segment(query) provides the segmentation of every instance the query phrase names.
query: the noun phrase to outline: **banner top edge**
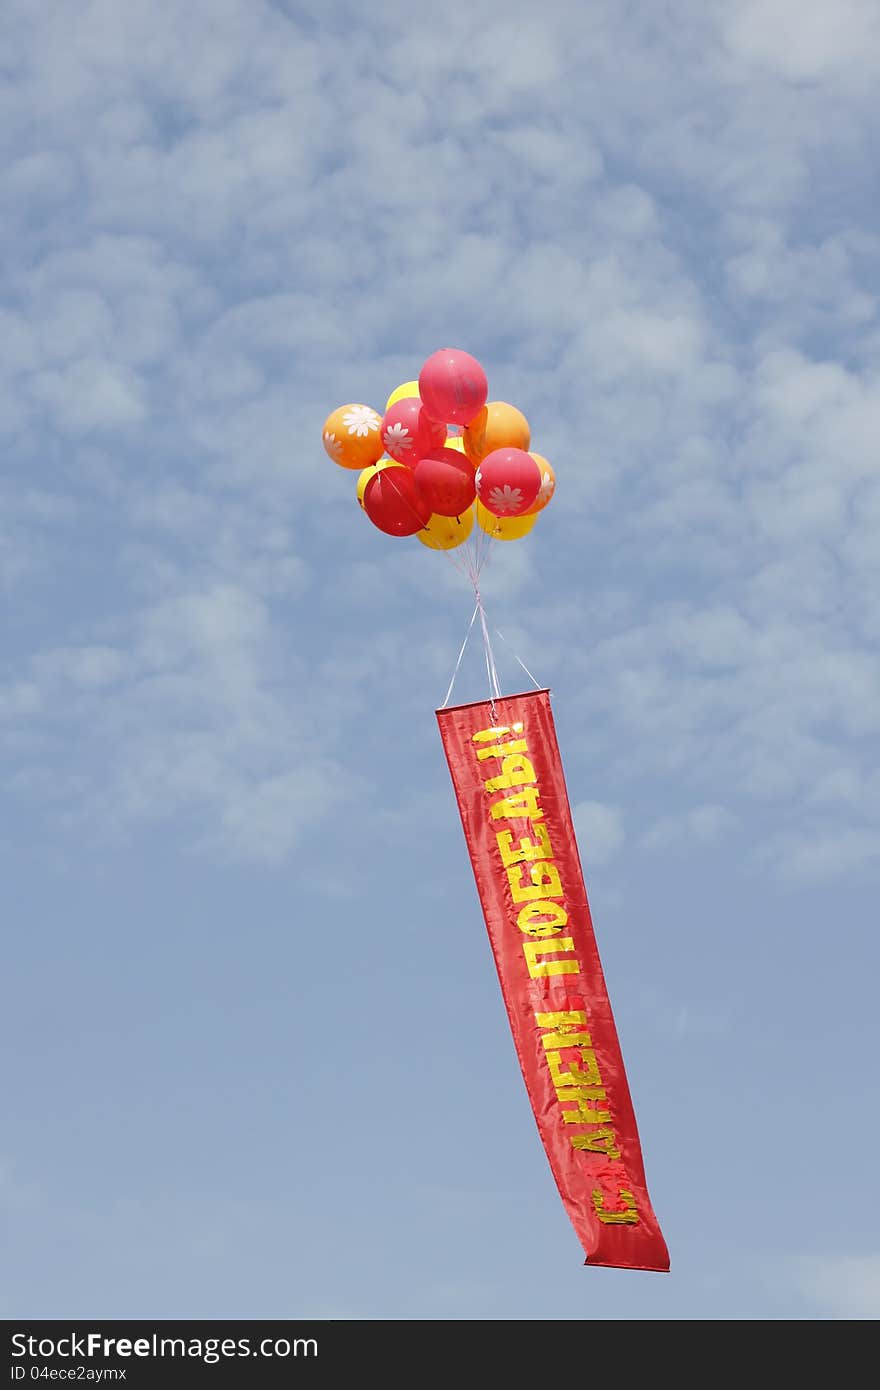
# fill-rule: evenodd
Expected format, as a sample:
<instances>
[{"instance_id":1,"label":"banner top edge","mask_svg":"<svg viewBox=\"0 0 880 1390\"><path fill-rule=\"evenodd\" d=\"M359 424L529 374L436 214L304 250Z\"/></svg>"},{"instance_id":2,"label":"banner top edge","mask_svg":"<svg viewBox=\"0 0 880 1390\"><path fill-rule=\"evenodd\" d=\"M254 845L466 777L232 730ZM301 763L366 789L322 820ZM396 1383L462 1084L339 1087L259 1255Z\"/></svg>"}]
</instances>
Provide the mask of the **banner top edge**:
<instances>
[{"instance_id":1,"label":"banner top edge","mask_svg":"<svg viewBox=\"0 0 880 1390\"><path fill-rule=\"evenodd\" d=\"M515 692L492 699L485 697L480 700L468 702L461 705L440 707L434 710L437 716L459 710L463 710L483 706L489 708L493 705L499 705L510 699L518 699L545 694L551 694L551 689L548 687L519 692Z\"/></svg>"}]
</instances>

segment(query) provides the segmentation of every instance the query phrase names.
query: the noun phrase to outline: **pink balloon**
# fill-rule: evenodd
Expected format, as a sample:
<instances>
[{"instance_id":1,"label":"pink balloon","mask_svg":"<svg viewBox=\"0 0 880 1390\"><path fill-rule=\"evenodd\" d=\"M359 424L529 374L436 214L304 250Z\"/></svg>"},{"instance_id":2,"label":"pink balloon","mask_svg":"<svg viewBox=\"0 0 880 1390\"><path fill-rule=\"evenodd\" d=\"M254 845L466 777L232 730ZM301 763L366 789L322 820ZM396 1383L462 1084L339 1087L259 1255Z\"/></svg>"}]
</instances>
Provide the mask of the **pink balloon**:
<instances>
[{"instance_id":1,"label":"pink balloon","mask_svg":"<svg viewBox=\"0 0 880 1390\"><path fill-rule=\"evenodd\" d=\"M520 516L524 514L536 499L542 483L540 468L533 456L524 450L511 447L498 449L488 454L478 466L475 477L476 495L487 511L498 517Z\"/></svg>"},{"instance_id":2,"label":"pink balloon","mask_svg":"<svg viewBox=\"0 0 880 1390\"><path fill-rule=\"evenodd\" d=\"M410 536L423 529L432 515L432 509L419 494L413 471L405 466L390 466L380 471L368 481L363 498L363 508L372 523L379 529L392 536Z\"/></svg>"},{"instance_id":3,"label":"pink balloon","mask_svg":"<svg viewBox=\"0 0 880 1390\"><path fill-rule=\"evenodd\" d=\"M488 394L488 383L485 371L477 360L467 353L455 348L444 348L435 353L426 360L419 375L419 392L426 411L432 419L465 426L473 420L485 404Z\"/></svg>"},{"instance_id":4,"label":"pink balloon","mask_svg":"<svg viewBox=\"0 0 880 1390\"><path fill-rule=\"evenodd\" d=\"M475 499L475 479L473 465L462 453L454 449L444 447L430 451L415 464L414 475L420 494L431 507L432 513L452 517L459 517L469 509Z\"/></svg>"},{"instance_id":5,"label":"pink balloon","mask_svg":"<svg viewBox=\"0 0 880 1390\"><path fill-rule=\"evenodd\" d=\"M444 444L446 437L445 425L432 420L418 397L402 398L387 409L380 430L386 452L394 459L412 468L422 455Z\"/></svg>"}]
</instances>

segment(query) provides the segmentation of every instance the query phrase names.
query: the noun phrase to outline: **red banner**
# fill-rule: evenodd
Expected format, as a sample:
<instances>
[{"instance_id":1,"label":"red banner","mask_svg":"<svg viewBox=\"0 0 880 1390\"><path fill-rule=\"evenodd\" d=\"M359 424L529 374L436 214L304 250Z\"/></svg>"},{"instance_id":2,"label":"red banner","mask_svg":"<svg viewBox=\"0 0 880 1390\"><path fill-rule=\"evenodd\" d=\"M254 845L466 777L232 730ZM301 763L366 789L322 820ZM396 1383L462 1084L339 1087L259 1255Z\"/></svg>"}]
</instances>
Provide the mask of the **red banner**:
<instances>
[{"instance_id":1,"label":"red banner","mask_svg":"<svg viewBox=\"0 0 880 1390\"><path fill-rule=\"evenodd\" d=\"M593 928L547 690L436 711L516 1049L536 1121L561 1197L590 1264L668 1271L669 1255L648 1195L636 1121Z\"/></svg>"}]
</instances>

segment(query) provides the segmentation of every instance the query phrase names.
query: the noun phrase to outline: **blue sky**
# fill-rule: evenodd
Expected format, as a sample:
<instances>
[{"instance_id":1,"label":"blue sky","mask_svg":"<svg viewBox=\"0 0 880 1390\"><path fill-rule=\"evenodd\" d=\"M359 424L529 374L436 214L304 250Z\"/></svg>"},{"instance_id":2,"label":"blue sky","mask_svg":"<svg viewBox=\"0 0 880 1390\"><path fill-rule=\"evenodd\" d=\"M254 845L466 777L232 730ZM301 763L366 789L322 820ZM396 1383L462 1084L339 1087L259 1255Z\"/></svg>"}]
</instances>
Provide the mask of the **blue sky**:
<instances>
[{"instance_id":1,"label":"blue sky","mask_svg":"<svg viewBox=\"0 0 880 1390\"><path fill-rule=\"evenodd\" d=\"M2 1316L417 1319L860 1319L880 1316L876 998L880 685L880 351L877 151L880 18L871 0L688 0L434 7L218 0L6 3L3 14L0 353L2 661L3 1089L0 1196L8 1242L0 1282ZM527 539L495 549L482 584L491 620L550 690L601 953L636 1107L651 1197L672 1254L669 1276L587 1269L554 1187L514 1055L435 721L472 608L467 582L440 555L372 529L320 442L323 419L339 403L383 403L440 346L462 347L486 367L491 397L517 404L557 474L557 495ZM476 644L463 662L455 697L482 699L486 680ZM505 691L529 685L502 643L497 648Z\"/></svg>"}]
</instances>

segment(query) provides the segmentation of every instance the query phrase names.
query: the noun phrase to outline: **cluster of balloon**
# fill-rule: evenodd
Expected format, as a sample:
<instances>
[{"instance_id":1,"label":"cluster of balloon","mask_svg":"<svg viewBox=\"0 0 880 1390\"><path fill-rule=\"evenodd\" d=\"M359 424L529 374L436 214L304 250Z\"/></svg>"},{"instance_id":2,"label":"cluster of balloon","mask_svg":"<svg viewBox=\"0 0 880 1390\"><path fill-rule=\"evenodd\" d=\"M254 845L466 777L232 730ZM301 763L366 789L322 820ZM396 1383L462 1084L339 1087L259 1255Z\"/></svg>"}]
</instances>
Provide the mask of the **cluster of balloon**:
<instances>
[{"instance_id":1,"label":"cluster of balloon","mask_svg":"<svg viewBox=\"0 0 880 1390\"><path fill-rule=\"evenodd\" d=\"M452 551L469 539L475 525L488 536L509 542L528 534L555 492L555 471L543 455L530 451L531 433L528 420L518 408L504 401L489 401L487 375L478 360L460 349L444 348L429 356L416 379L401 383L389 396L382 414L365 404L346 404L332 411L323 425L323 443L328 456L342 468L358 471L357 499L365 515L381 531L392 536L416 536L427 548Z\"/></svg>"}]
</instances>

